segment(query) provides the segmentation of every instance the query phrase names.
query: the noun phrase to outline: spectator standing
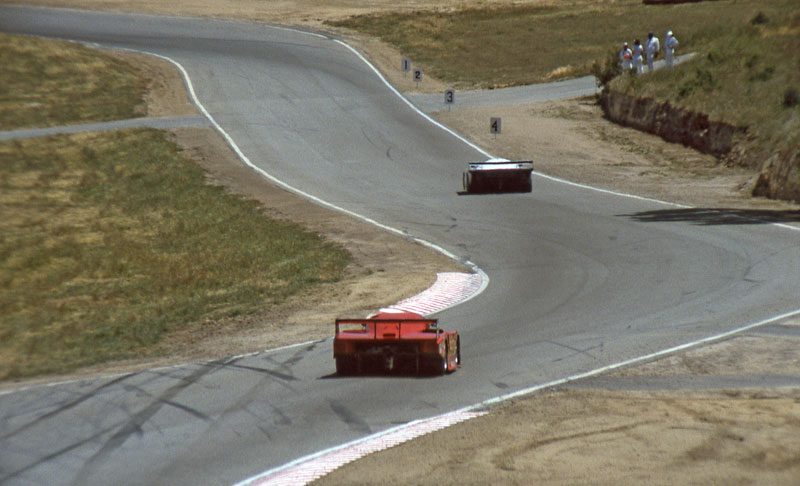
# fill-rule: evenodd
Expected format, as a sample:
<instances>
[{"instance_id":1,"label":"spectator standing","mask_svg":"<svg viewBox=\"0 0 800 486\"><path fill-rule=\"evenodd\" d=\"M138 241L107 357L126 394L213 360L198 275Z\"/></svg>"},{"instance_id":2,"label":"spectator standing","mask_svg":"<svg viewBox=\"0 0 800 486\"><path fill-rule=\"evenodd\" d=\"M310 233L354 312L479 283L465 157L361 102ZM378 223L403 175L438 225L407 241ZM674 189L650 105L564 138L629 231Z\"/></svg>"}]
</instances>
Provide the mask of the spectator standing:
<instances>
[{"instance_id":1,"label":"spectator standing","mask_svg":"<svg viewBox=\"0 0 800 486\"><path fill-rule=\"evenodd\" d=\"M667 69L671 68L673 64L674 49L678 46L679 42L670 29L666 34L665 43L665 60Z\"/></svg>"},{"instance_id":2,"label":"spectator standing","mask_svg":"<svg viewBox=\"0 0 800 486\"><path fill-rule=\"evenodd\" d=\"M633 57L632 57L634 69L637 74L642 74L643 70L643 54L644 50L639 39L635 39L633 47Z\"/></svg>"},{"instance_id":3,"label":"spectator standing","mask_svg":"<svg viewBox=\"0 0 800 486\"><path fill-rule=\"evenodd\" d=\"M658 54L660 50L660 43L658 37L657 38L651 30L648 35L648 40L645 46L645 51L648 68L648 71L651 72L654 70L654 61Z\"/></svg>"},{"instance_id":4,"label":"spectator standing","mask_svg":"<svg viewBox=\"0 0 800 486\"><path fill-rule=\"evenodd\" d=\"M621 50L619 54L620 59L623 73L626 73L630 71L632 67L632 63L633 53L628 44L628 42L624 42Z\"/></svg>"}]
</instances>

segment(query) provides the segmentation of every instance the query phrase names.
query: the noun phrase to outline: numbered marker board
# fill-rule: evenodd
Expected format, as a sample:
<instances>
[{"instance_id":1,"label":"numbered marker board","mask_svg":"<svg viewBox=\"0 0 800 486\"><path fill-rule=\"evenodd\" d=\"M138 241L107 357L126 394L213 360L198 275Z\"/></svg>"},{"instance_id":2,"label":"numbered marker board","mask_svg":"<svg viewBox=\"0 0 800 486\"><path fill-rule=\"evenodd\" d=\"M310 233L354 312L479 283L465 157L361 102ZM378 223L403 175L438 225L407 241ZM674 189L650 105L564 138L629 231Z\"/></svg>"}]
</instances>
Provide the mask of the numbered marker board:
<instances>
[{"instance_id":1,"label":"numbered marker board","mask_svg":"<svg viewBox=\"0 0 800 486\"><path fill-rule=\"evenodd\" d=\"M445 92L444 97L444 101L446 104L450 104L454 103L454 90L452 89L447 89Z\"/></svg>"},{"instance_id":2,"label":"numbered marker board","mask_svg":"<svg viewBox=\"0 0 800 486\"><path fill-rule=\"evenodd\" d=\"M497 117L494 117L490 118L490 133L495 134L499 134L501 131L501 118Z\"/></svg>"},{"instance_id":3,"label":"numbered marker board","mask_svg":"<svg viewBox=\"0 0 800 486\"><path fill-rule=\"evenodd\" d=\"M422 81L422 70L418 68L417 68L413 70L413 80L418 83Z\"/></svg>"},{"instance_id":4,"label":"numbered marker board","mask_svg":"<svg viewBox=\"0 0 800 486\"><path fill-rule=\"evenodd\" d=\"M411 64L411 60L408 58L403 58L402 60L401 67L403 72L409 72L410 70Z\"/></svg>"}]
</instances>

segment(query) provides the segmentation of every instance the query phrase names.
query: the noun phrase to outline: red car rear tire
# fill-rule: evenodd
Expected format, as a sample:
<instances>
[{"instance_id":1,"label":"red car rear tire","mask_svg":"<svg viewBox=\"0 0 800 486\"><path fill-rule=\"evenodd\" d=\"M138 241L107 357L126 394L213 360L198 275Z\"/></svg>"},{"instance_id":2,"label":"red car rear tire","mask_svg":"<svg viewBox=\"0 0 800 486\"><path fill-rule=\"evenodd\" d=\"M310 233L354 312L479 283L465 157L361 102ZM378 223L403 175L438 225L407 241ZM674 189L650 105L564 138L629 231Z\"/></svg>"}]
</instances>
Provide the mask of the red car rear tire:
<instances>
[{"instance_id":1,"label":"red car rear tire","mask_svg":"<svg viewBox=\"0 0 800 486\"><path fill-rule=\"evenodd\" d=\"M356 359L352 357L346 356L340 356L335 358L336 368L337 374L341 376L348 376L357 374L358 368Z\"/></svg>"}]
</instances>

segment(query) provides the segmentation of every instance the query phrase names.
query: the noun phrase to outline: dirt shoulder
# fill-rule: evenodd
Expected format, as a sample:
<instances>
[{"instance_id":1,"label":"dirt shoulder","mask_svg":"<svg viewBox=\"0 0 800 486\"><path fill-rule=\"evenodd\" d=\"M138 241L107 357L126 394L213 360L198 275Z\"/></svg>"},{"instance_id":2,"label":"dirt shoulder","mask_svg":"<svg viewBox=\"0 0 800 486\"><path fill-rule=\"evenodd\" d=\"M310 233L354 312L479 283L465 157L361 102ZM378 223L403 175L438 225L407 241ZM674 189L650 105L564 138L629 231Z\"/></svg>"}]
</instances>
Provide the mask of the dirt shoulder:
<instances>
[{"instance_id":1,"label":"dirt shoulder","mask_svg":"<svg viewBox=\"0 0 800 486\"><path fill-rule=\"evenodd\" d=\"M730 483L793 484L800 473L800 388L713 389L672 391L642 389L656 377L800 374L800 338L749 334L613 374L609 379L641 377L639 388L577 389L569 386L499 406L485 416L352 463L318 481L323 484L592 484L707 484ZM435 116L492 153L510 158L533 158L539 172L617 191L705 208L737 208L797 224L798 206L748 197L748 190L756 174L731 169L693 151L605 121L593 103L579 100L477 110L458 109ZM210 178L236 192L261 200L270 213L298 222L346 246L356 258L346 280L265 316L252 316L243 321L215 323L205 336L175 336L164 345L179 350L168 360L120 363L83 371L84 376L244 353L287 343L329 336L331 319L337 315L364 314L428 287L437 271L452 270L455 264L425 248L317 206L269 184L240 163L218 135L209 129L184 129L173 134L188 154L209 170ZM82 0L80 6L174 14L224 16L319 27L322 18L391 7L397 2L330 1L326 2L184 1L169 5L148 1ZM400 56L384 45L365 39L353 40L401 89L407 89L397 68ZM179 96L157 108L160 97L154 90L152 113L185 114L186 98ZM173 68L165 63L152 74L166 86L183 86ZM487 116L503 116L503 134L495 140L486 129ZM467 2L403 2L403 7L466 4ZM69 5L67 1L49 0L35 3ZM800 328L800 321L784 323L786 329Z\"/></svg>"}]
</instances>

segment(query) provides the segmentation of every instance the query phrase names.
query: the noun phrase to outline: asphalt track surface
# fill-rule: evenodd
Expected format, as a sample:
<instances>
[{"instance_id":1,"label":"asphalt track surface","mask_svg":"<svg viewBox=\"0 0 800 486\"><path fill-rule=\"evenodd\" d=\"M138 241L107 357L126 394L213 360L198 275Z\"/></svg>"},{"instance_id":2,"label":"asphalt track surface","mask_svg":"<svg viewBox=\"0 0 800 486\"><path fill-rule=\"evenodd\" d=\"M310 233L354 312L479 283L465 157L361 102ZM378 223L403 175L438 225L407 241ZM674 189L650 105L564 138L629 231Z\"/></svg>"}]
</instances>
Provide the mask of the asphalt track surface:
<instances>
[{"instance_id":1,"label":"asphalt track surface","mask_svg":"<svg viewBox=\"0 0 800 486\"><path fill-rule=\"evenodd\" d=\"M217 361L20 390L0 396L0 483L12 485L49 484L231 484L303 456L385 429L704 338L800 309L800 231L745 219L693 220L693 212L658 202L601 192L536 175L532 194L460 196L461 173L468 161L485 159L485 155L424 118L392 92L358 56L330 38L248 23L0 6L0 31L68 38L142 50L171 57L186 68L201 103L255 165L302 191L434 243L480 266L492 280L483 294L438 316L446 327L456 328L462 335L464 367L445 378L366 377L342 379L335 377L330 340Z\"/></svg>"}]
</instances>

